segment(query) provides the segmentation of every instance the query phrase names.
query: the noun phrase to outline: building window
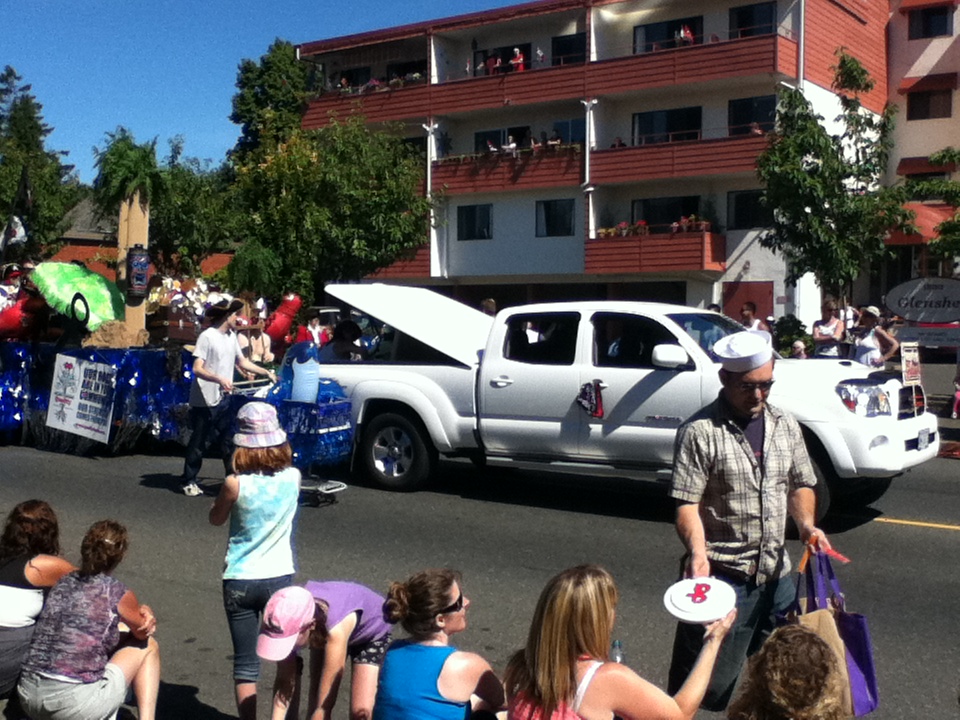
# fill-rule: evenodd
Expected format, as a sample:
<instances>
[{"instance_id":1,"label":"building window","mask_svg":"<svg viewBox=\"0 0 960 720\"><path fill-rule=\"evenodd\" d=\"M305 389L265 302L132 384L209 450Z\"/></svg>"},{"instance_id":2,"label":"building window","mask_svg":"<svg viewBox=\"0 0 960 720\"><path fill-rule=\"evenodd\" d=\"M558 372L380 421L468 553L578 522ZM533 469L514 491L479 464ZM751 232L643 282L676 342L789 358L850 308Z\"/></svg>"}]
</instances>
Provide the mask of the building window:
<instances>
[{"instance_id":1,"label":"building window","mask_svg":"<svg viewBox=\"0 0 960 720\"><path fill-rule=\"evenodd\" d=\"M702 107L689 107L640 113L634 114L634 130L633 145L639 145L698 140L700 136L702 124Z\"/></svg>"},{"instance_id":2,"label":"building window","mask_svg":"<svg viewBox=\"0 0 960 720\"><path fill-rule=\"evenodd\" d=\"M568 237L574 235L575 203L573 199L540 201L536 202L536 237Z\"/></svg>"},{"instance_id":3,"label":"building window","mask_svg":"<svg viewBox=\"0 0 960 720\"><path fill-rule=\"evenodd\" d=\"M699 214L700 196L681 196L679 197L672 197L650 198L634 200L632 204L632 218L635 223L641 220L646 221L652 233L665 233L671 231L673 223L677 223L683 217Z\"/></svg>"},{"instance_id":4,"label":"building window","mask_svg":"<svg viewBox=\"0 0 960 720\"><path fill-rule=\"evenodd\" d=\"M728 121L729 135L744 135L754 133L773 131L776 113L776 95L768 95L728 101Z\"/></svg>"},{"instance_id":5,"label":"building window","mask_svg":"<svg viewBox=\"0 0 960 720\"><path fill-rule=\"evenodd\" d=\"M458 206L457 211L457 241L482 240L492 239L492 205L488 204Z\"/></svg>"},{"instance_id":6,"label":"building window","mask_svg":"<svg viewBox=\"0 0 960 720\"><path fill-rule=\"evenodd\" d=\"M907 98L907 121L943 118L950 118L952 114L952 90L933 90L908 93Z\"/></svg>"},{"instance_id":7,"label":"building window","mask_svg":"<svg viewBox=\"0 0 960 720\"><path fill-rule=\"evenodd\" d=\"M575 64L581 64L586 61L586 32L581 32L575 34L553 37L551 50L552 50L551 62L553 66Z\"/></svg>"},{"instance_id":8,"label":"building window","mask_svg":"<svg viewBox=\"0 0 960 720\"><path fill-rule=\"evenodd\" d=\"M773 225L773 214L771 209L762 202L763 190L752 190L728 192L727 197L727 225L730 230L740 230L769 227Z\"/></svg>"},{"instance_id":9,"label":"building window","mask_svg":"<svg viewBox=\"0 0 960 720\"><path fill-rule=\"evenodd\" d=\"M776 2L765 2L744 6L731 8L729 12L729 39L735 39L763 35L773 34L776 29Z\"/></svg>"},{"instance_id":10,"label":"building window","mask_svg":"<svg viewBox=\"0 0 960 720\"><path fill-rule=\"evenodd\" d=\"M703 16L697 16L637 26L634 29L634 53L639 54L674 48L688 45L699 44L703 42Z\"/></svg>"},{"instance_id":11,"label":"building window","mask_svg":"<svg viewBox=\"0 0 960 720\"><path fill-rule=\"evenodd\" d=\"M581 117L570 120L555 121L553 124L553 131L560 137L562 144L575 144L573 143L585 144L586 140L586 128L585 119Z\"/></svg>"},{"instance_id":12,"label":"building window","mask_svg":"<svg viewBox=\"0 0 960 720\"><path fill-rule=\"evenodd\" d=\"M913 10L909 12L909 40L944 36L951 36L953 32L953 16L954 10L952 6L942 6Z\"/></svg>"}]
</instances>

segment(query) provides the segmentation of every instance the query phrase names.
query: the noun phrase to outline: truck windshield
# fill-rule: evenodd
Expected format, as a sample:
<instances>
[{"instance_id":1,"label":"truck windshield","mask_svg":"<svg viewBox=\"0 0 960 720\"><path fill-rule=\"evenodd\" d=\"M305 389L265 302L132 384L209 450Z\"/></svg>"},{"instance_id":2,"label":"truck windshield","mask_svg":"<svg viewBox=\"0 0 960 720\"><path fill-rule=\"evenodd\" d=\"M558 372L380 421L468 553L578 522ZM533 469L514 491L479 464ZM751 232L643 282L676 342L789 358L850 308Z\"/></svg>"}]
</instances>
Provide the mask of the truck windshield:
<instances>
[{"instance_id":1,"label":"truck windshield","mask_svg":"<svg viewBox=\"0 0 960 720\"><path fill-rule=\"evenodd\" d=\"M667 316L680 326L687 334L691 336L710 357L715 360L712 350L713 344L723 337L744 330L744 326L728 317L714 313L675 313Z\"/></svg>"}]
</instances>

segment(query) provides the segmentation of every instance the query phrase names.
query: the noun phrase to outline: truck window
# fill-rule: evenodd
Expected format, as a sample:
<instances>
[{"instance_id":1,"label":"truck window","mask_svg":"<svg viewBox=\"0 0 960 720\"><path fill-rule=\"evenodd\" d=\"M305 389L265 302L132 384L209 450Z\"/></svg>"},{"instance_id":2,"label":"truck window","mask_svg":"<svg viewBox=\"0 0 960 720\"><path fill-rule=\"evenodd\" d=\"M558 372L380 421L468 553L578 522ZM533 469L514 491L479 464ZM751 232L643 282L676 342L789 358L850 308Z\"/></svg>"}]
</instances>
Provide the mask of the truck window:
<instances>
[{"instance_id":1,"label":"truck window","mask_svg":"<svg viewBox=\"0 0 960 720\"><path fill-rule=\"evenodd\" d=\"M667 316L685 330L700 346L713 359L712 349L714 342L727 335L745 330L742 325L727 317L714 313L676 313Z\"/></svg>"},{"instance_id":2,"label":"truck window","mask_svg":"<svg viewBox=\"0 0 960 720\"><path fill-rule=\"evenodd\" d=\"M594 331L594 364L599 367L653 368L652 357L654 347L659 344L679 344L676 337L660 323L655 320L637 315L617 313L597 313L592 320Z\"/></svg>"},{"instance_id":3,"label":"truck window","mask_svg":"<svg viewBox=\"0 0 960 720\"><path fill-rule=\"evenodd\" d=\"M556 365L572 365L575 359L577 335L580 319L579 313L571 312L561 313L533 313L512 316L508 319L503 351L504 359L533 364Z\"/></svg>"}]
</instances>

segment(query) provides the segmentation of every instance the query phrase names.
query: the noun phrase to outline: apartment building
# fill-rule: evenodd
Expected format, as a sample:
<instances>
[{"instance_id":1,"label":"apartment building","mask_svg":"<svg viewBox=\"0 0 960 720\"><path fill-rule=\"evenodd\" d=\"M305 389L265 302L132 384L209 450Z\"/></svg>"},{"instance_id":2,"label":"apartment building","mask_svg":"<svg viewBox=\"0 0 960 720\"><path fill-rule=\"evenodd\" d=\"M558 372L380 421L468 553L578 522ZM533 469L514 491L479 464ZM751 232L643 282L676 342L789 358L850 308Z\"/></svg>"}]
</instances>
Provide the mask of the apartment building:
<instances>
[{"instance_id":1,"label":"apartment building","mask_svg":"<svg viewBox=\"0 0 960 720\"><path fill-rule=\"evenodd\" d=\"M890 101L899 107L894 135L895 143L887 179L888 184L908 178L941 178L960 180L955 165L935 166L928 160L931 154L944 148L960 144L960 96L957 91L960 68L960 12L957 0L892 0L888 32L888 90ZM895 251L895 258L878 273L863 281L864 291L876 295L898 283L917 276L956 275L955 261L943 262L927 253L927 246L936 236L935 226L953 215L955 210L934 198L917 198L908 206L916 212L918 233L914 235L895 234L890 241Z\"/></svg>"},{"instance_id":2,"label":"apartment building","mask_svg":"<svg viewBox=\"0 0 960 720\"><path fill-rule=\"evenodd\" d=\"M402 123L404 136L423 150L427 166L425 190L438 199L435 227L416 254L378 273L380 280L433 286L471 303L492 296L501 305L527 301L582 298L653 299L699 305L718 302L734 316L746 299L755 301L761 314L819 316L819 291L810 280L786 287L782 260L759 246L758 236L766 221L754 165L775 119L775 92L781 83L800 87L822 115L835 118L840 109L830 88L836 48L846 46L879 82L864 104L878 112L887 100L886 26L890 10L879 0L782 0L748 3L738 0L541 0L507 8L301 44L299 59L311 64L318 83L302 123L308 128L323 126L333 116L361 112L369 123Z\"/></svg>"}]
</instances>

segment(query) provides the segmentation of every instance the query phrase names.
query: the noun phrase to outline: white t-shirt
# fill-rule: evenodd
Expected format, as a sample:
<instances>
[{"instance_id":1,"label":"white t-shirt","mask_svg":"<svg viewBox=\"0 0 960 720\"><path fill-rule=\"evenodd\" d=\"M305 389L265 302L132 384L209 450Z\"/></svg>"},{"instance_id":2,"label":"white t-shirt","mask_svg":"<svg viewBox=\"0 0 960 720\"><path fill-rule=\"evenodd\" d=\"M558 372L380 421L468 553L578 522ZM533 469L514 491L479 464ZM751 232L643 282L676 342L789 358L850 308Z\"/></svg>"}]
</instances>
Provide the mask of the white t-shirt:
<instances>
[{"instance_id":1,"label":"white t-shirt","mask_svg":"<svg viewBox=\"0 0 960 720\"><path fill-rule=\"evenodd\" d=\"M192 357L202 359L205 368L219 377L233 379L235 364L242 355L236 333L231 330L224 333L215 328L208 328L199 337ZM191 386L189 404L193 407L212 407L219 404L223 396L222 389L218 383L208 381L195 376Z\"/></svg>"}]
</instances>

